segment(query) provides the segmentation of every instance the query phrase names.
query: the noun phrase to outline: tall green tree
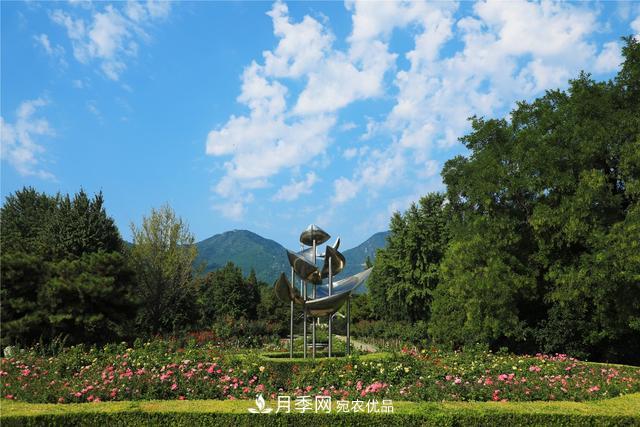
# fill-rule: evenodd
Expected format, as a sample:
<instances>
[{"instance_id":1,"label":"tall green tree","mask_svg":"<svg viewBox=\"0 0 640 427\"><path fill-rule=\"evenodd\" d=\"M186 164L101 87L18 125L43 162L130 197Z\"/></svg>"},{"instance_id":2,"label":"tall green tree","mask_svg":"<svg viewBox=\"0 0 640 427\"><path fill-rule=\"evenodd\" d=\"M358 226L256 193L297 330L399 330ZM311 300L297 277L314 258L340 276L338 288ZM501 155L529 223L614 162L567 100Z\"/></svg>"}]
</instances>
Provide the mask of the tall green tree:
<instances>
[{"instance_id":1,"label":"tall green tree","mask_svg":"<svg viewBox=\"0 0 640 427\"><path fill-rule=\"evenodd\" d=\"M158 209L152 209L150 215L143 217L141 227L131 225L133 244L131 248L131 261L136 273L137 290L140 306L137 317L137 323L142 333L152 334L163 333L172 333L191 328L197 320L197 292L193 276L193 264L197 254L194 238L185 222L177 216L169 205L165 205Z\"/></svg>"},{"instance_id":2,"label":"tall green tree","mask_svg":"<svg viewBox=\"0 0 640 427\"><path fill-rule=\"evenodd\" d=\"M0 211L0 242L2 325L2 344L19 342L27 345L39 339L48 340L61 335L67 336L68 342L102 342L106 340L123 338L128 330L126 321L136 309L131 297L132 276L123 254L123 243L113 220L106 213L101 192L91 198L82 190L73 196L48 196L29 187L8 196Z\"/></svg>"},{"instance_id":3,"label":"tall green tree","mask_svg":"<svg viewBox=\"0 0 640 427\"><path fill-rule=\"evenodd\" d=\"M201 312L201 322L203 326L209 326L226 318L233 319L255 319L260 296L256 277L253 271L246 280L242 274L242 269L229 261L223 268L209 273L199 281L199 288Z\"/></svg>"},{"instance_id":4,"label":"tall green tree","mask_svg":"<svg viewBox=\"0 0 640 427\"><path fill-rule=\"evenodd\" d=\"M371 304L384 320L407 320L413 322L429 319L432 294L440 279L440 262L449 239L448 224L448 210L443 194L432 193L420 199L418 204L412 204L404 214L395 213L391 220L387 247L378 251L372 274L368 282L368 288L371 295Z\"/></svg>"},{"instance_id":5,"label":"tall green tree","mask_svg":"<svg viewBox=\"0 0 640 427\"><path fill-rule=\"evenodd\" d=\"M471 153L465 157L459 156L445 163L443 175L453 213L453 238L443 261L443 280L436 293L430 331L437 341L450 344L465 344L479 341L529 350L541 348L546 351L570 352L579 356L611 360L637 361L640 353L640 269L638 261L638 210L640 159L640 104L638 98L640 67L640 47L635 39L627 38L623 53L625 61L615 81L596 82L584 73L571 82L567 92L555 90L530 103L520 102L508 120L473 118L471 133L461 139Z\"/></svg>"}]
</instances>

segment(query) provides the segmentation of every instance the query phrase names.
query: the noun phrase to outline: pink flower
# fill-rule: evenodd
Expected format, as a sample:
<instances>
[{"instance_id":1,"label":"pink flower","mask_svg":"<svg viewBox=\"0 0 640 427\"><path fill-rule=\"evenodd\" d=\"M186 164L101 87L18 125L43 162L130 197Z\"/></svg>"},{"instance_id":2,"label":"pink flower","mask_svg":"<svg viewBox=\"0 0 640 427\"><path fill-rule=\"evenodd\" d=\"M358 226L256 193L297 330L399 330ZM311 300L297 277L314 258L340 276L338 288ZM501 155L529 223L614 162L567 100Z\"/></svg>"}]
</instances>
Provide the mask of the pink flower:
<instances>
[{"instance_id":1,"label":"pink flower","mask_svg":"<svg viewBox=\"0 0 640 427\"><path fill-rule=\"evenodd\" d=\"M535 365L531 366L529 368L530 373L531 372L540 372L541 370L541 368Z\"/></svg>"},{"instance_id":2,"label":"pink flower","mask_svg":"<svg viewBox=\"0 0 640 427\"><path fill-rule=\"evenodd\" d=\"M24 376L28 376L31 372L28 368L26 369L21 370L21 374Z\"/></svg>"},{"instance_id":3,"label":"pink flower","mask_svg":"<svg viewBox=\"0 0 640 427\"><path fill-rule=\"evenodd\" d=\"M493 393L492 400L495 401L499 401L500 399L499 395L500 391L501 390L495 389Z\"/></svg>"},{"instance_id":4,"label":"pink flower","mask_svg":"<svg viewBox=\"0 0 640 427\"><path fill-rule=\"evenodd\" d=\"M177 383L173 383L171 387L172 392L173 391L177 389L178 387Z\"/></svg>"},{"instance_id":5,"label":"pink flower","mask_svg":"<svg viewBox=\"0 0 640 427\"><path fill-rule=\"evenodd\" d=\"M181 395L177 398L180 400L186 400L186 397L183 395Z\"/></svg>"},{"instance_id":6,"label":"pink flower","mask_svg":"<svg viewBox=\"0 0 640 427\"><path fill-rule=\"evenodd\" d=\"M484 385L493 385L493 382L491 378L489 377L487 377L484 382Z\"/></svg>"},{"instance_id":7,"label":"pink flower","mask_svg":"<svg viewBox=\"0 0 640 427\"><path fill-rule=\"evenodd\" d=\"M461 378L457 377L456 377L454 381L455 384L461 384L462 382Z\"/></svg>"},{"instance_id":8,"label":"pink flower","mask_svg":"<svg viewBox=\"0 0 640 427\"><path fill-rule=\"evenodd\" d=\"M587 390L591 393L596 392L600 390L600 387L597 385L596 385L592 387Z\"/></svg>"},{"instance_id":9,"label":"pink flower","mask_svg":"<svg viewBox=\"0 0 640 427\"><path fill-rule=\"evenodd\" d=\"M64 397L59 397L58 399L58 403L64 403L65 401Z\"/></svg>"},{"instance_id":10,"label":"pink flower","mask_svg":"<svg viewBox=\"0 0 640 427\"><path fill-rule=\"evenodd\" d=\"M14 395L10 394L5 395L5 398L11 400L15 399L14 398Z\"/></svg>"}]
</instances>

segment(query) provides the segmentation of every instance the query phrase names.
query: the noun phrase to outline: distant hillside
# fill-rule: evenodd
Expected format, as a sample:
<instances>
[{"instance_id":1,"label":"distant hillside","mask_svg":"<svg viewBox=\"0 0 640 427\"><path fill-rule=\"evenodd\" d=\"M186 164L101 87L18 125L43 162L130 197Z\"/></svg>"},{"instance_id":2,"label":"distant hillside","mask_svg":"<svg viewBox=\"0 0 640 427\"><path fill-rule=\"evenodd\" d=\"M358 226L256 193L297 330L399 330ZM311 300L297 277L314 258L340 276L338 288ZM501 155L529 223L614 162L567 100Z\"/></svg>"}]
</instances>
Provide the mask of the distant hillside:
<instances>
[{"instance_id":1,"label":"distant hillside","mask_svg":"<svg viewBox=\"0 0 640 427\"><path fill-rule=\"evenodd\" d=\"M290 267L286 255L286 249L275 241L267 239L247 230L235 230L216 235L197 243L198 253L196 265L204 264L205 272L212 271L222 267L230 261L241 267L244 274L248 275L252 268L255 269L258 279L272 285L281 272L289 273ZM373 262L376 249L386 246L387 231L375 234L359 245L343 252L346 259L346 269L336 278L339 279L360 272L365 268L364 263L368 255Z\"/></svg>"},{"instance_id":2,"label":"distant hillside","mask_svg":"<svg viewBox=\"0 0 640 427\"><path fill-rule=\"evenodd\" d=\"M285 248L276 242L262 237L252 232L245 230L235 230L216 235L197 243L198 253L196 264L204 263L206 272L220 268L230 261L239 266L245 275L248 275L252 268L255 269L257 278L270 284L274 282L280 273L284 271L289 271L289 265L287 260Z\"/></svg>"},{"instance_id":3,"label":"distant hillside","mask_svg":"<svg viewBox=\"0 0 640 427\"><path fill-rule=\"evenodd\" d=\"M386 239L388 235L389 231L383 231L375 234L359 245L343 252L346 259L346 264L345 268L341 274L337 276L337 279L344 278L362 271L366 268L364 264L368 255L372 262L374 261L377 250L386 246ZM362 292L366 289L364 284L360 289Z\"/></svg>"}]
</instances>

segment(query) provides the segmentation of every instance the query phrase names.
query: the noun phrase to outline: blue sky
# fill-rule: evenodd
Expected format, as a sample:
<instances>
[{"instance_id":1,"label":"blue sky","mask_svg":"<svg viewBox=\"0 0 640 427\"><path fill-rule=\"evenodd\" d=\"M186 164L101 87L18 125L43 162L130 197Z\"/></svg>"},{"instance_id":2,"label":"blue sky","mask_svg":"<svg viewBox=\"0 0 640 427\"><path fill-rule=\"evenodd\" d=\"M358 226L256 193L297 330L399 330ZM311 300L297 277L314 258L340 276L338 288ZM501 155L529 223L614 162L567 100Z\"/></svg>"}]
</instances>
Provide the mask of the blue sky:
<instances>
[{"instance_id":1,"label":"blue sky","mask_svg":"<svg viewBox=\"0 0 640 427\"><path fill-rule=\"evenodd\" d=\"M156 207L168 202L187 222L198 240L231 229L248 229L295 249L300 231L314 222L335 236L341 235L345 247L355 246L375 232L386 229L390 215L430 191L443 189L439 173L446 160L465 151L456 139L469 131L467 116L505 117L517 101L532 99L550 89L563 87L583 69L599 80L614 76L620 63L620 36L640 33L640 2L539 3L511 2L454 3L388 2L245 2L1 2L1 34L2 198L26 185L48 192L104 191L108 213L114 217L125 239L130 237L129 225Z\"/></svg>"}]
</instances>

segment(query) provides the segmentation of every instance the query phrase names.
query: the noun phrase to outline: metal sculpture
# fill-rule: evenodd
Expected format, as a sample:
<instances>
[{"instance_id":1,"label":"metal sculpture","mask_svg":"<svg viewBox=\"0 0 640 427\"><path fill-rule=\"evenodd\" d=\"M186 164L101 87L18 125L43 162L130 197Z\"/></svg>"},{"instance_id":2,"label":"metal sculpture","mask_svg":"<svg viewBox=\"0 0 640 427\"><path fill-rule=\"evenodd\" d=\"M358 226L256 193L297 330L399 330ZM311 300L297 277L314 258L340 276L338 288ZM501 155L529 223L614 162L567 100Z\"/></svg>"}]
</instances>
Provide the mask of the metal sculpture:
<instances>
[{"instance_id":1,"label":"metal sculpture","mask_svg":"<svg viewBox=\"0 0 640 427\"><path fill-rule=\"evenodd\" d=\"M352 293L366 281L372 269L370 268L358 274L334 282L332 278L344 269L346 262L344 255L339 252L340 238L337 239L333 246L326 245L324 253L317 253L317 246L329 241L330 235L323 230L312 224L300 234L300 241L303 246L301 251L296 253L287 250L288 259L291 266L291 282L283 272L275 283L274 290L278 299L290 305L290 357L293 357L293 329L294 305L301 306L303 311L303 357L307 358L307 328L308 318L312 318L312 357L316 356L316 320L322 317L328 317L328 331L329 335L328 350L328 356L332 357L332 321L334 316L343 305L347 303L347 328L346 353L350 355L350 299ZM299 292L294 286L296 274L300 280L301 287ZM323 258L323 264L320 270L316 264L318 258ZM307 286L312 284L312 296L308 297ZM327 283L323 284L325 278Z\"/></svg>"}]
</instances>

